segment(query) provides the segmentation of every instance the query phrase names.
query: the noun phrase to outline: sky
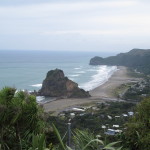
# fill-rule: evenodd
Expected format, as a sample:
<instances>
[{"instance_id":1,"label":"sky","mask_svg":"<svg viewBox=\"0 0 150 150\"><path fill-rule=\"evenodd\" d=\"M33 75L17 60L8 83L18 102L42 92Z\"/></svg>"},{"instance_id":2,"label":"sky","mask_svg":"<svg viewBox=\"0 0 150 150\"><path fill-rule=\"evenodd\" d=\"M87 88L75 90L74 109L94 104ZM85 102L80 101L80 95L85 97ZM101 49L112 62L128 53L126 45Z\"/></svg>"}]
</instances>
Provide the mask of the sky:
<instances>
[{"instance_id":1,"label":"sky","mask_svg":"<svg viewBox=\"0 0 150 150\"><path fill-rule=\"evenodd\" d=\"M58 51L62 50L69 51L78 51L121 52L125 52L130 50L134 48L142 48L146 49L150 48L150 1L146 0L0 0L0 50L47 50Z\"/></svg>"}]
</instances>

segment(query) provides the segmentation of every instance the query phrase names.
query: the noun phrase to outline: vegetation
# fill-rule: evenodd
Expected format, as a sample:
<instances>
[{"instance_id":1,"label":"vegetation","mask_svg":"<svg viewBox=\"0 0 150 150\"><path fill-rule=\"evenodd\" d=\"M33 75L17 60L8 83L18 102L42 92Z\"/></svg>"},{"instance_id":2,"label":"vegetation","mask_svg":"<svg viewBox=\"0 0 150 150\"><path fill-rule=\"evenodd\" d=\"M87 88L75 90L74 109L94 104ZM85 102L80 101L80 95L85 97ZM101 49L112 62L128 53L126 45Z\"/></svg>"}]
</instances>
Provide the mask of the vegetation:
<instances>
[{"instance_id":1,"label":"vegetation","mask_svg":"<svg viewBox=\"0 0 150 150\"><path fill-rule=\"evenodd\" d=\"M114 96L118 98L123 98L121 97L125 94L123 93L127 93L125 92L134 84L132 83L124 83L126 84L122 84L118 87L113 90L113 92Z\"/></svg>"},{"instance_id":2,"label":"vegetation","mask_svg":"<svg viewBox=\"0 0 150 150\"><path fill-rule=\"evenodd\" d=\"M140 102L136 108L136 113L129 121L126 125L127 129L125 133L124 134L124 138L123 140L126 145L124 145L132 150L150 150L150 98L146 98L141 103Z\"/></svg>"},{"instance_id":3,"label":"vegetation","mask_svg":"<svg viewBox=\"0 0 150 150\"><path fill-rule=\"evenodd\" d=\"M147 76L145 74L138 72L134 69L132 68L127 68L128 72L127 70L127 74L129 77L138 78L145 78Z\"/></svg>"},{"instance_id":4,"label":"vegetation","mask_svg":"<svg viewBox=\"0 0 150 150\"><path fill-rule=\"evenodd\" d=\"M46 144L45 140L46 142L45 135L44 134L41 134L37 135L32 135L32 144L30 148L28 149L31 150L51 150L47 148L46 149Z\"/></svg>"},{"instance_id":5,"label":"vegetation","mask_svg":"<svg viewBox=\"0 0 150 150\"><path fill-rule=\"evenodd\" d=\"M90 107L86 108L86 112L76 112L75 117L71 119L72 127L72 131L73 135L71 139L72 144L68 147L66 143L68 139L63 137L66 131L68 120L71 116L70 115L71 112L66 112L64 117L53 117L48 114L44 114L41 107L37 104L34 96L30 95L26 92L21 91L17 92L14 88L10 88L6 87L0 91L0 133L0 149L5 150L97 150L110 150L127 150L125 149L134 150L150 150L150 122L149 118L150 114L150 98L146 98L139 103L134 111L134 109L135 104L129 103L120 102L108 103L96 104ZM108 128L112 128L114 124L118 124L122 132L116 135L106 135L105 133ZM130 110L135 112L133 117L123 117L122 114L127 114ZM55 123L58 129L52 124ZM101 128L105 124L106 128ZM47 124L50 124L51 127L48 127ZM113 142L115 141L122 141L120 142ZM117 115L120 118L116 118Z\"/></svg>"},{"instance_id":6,"label":"vegetation","mask_svg":"<svg viewBox=\"0 0 150 150\"><path fill-rule=\"evenodd\" d=\"M150 74L150 49L146 50L140 49L134 49L126 53L121 53L115 56L107 57L108 58L97 57L97 56L91 59L90 62L91 65L111 65L124 66L132 68L137 70L137 72L141 72L145 74Z\"/></svg>"},{"instance_id":7,"label":"vegetation","mask_svg":"<svg viewBox=\"0 0 150 150\"><path fill-rule=\"evenodd\" d=\"M71 125L72 131L77 129L82 130L88 129L88 131L92 134L96 135L100 135L103 137L100 139L105 140L106 135L105 134L108 128L115 129L113 126L114 125L119 125L119 129L122 130L124 130L124 123L126 123L128 121L129 117L124 117L123 114L128 114L129 111L133 111L135 104L131 103L119 102L110 102L112 103L93 104L93 106L87 108L85 112L75 112L75 118L74 116L71 120ZM69 112L64 112L64 116L61 116L61 113L60 116L60 117L49 116L47 122L50 124L54 123L57 127L60 132L61 135L64 135L67 129L67 123L71 116L69 115L73 112L71 111L67 111ZM114 135L116 136L107 136L107 143L115 141L117 141L119 135ZM104 130L102 127L104 124L106 127ZM108 116L111 116L112 118L113 119L109 119ZM116 116L120 116L118 118L114 117Z\"/></svg>"},{"instance_id":8,"label":"vegetation","mask_svg":"<svg viewBox=\"0 0 150 150\"><path fill-rule=\"evenodd\" d=\"M74 133L73 139L74 141L73 149L64 144L64 143L56 127L53 125L55 132L56 133L60 143L60 146L57 146L57 148L53 148L53 150L57 149L57 150L61 149L59 150L97 150L95 149L100 150L121 150L122 147L116 148L113 146L115 145L119 143L120 142L115 142L107 144L109 145L105 145L105 143L101 140L97 138L99 138L98 136L96 137L92 134L87 131L76 130Z\"/></svg>"},{"instance_id":9,"label":"vegetation","mask_svg":"<svg viewBox=\"0 0 150 150\"><path fill-rule=\"evenodd\" d=\"M145 97L149 97L150 95L150 78L148 77L139 82L135 84L130 86L122 96L122 98L128 100L132 101L136 101L136 102L140 101Z\"/></svg>"},{"instance_id":10,"label":"vegetation","mask_svg":"<svg viewBox=\"0 0 150 150\"><path fill-rule=\"evenodd\" d=\"M57 145L62 145L61 139L58 131L55 127L54 129L56 133L57 131L58 142L58 143L60 143L55 146L55 142L56 138L54 137L49 138L50 134L50 132L46 133L45 131L46 123L43 118L44 118L42 109L36 102L36 100L34 96L30 95L26 92L22 92L22 91L17 92L14 88L10 88L6 87L0 91L0 125L1 123L0 130L0 146L2 150L10 150L8 149L15 150L37 150L35 149L41 150L45 150L49 147L48 150L53 149L53 150L58 149L62 150L62 147ZM76 144L79 137L79 132L82 136L84 134L89 136L84 136L79 140L86 138L85 142L86 140L85 146L82 142L82 149L86 150L93 145L99 146L100 143L104 146L105 146L102 142L99 143L100 140L96 139L94 139L94 134L93 136L90 132L76 130L74 138L74 143ZM86 137L91 137L87 141ZM48 141L48 140L54 138L54 140L52 140ZM67 148L66 144L64 148ZM111 146L115 144L112 144L112 145L106 147ZM80 146L81 145L77 145L75 146ZM49 142L49 146L45 145L48 145ZM78 147L76 149L78 150Z\"/></svg>"},{"instance_id":11,"label":"vegetation","mask_svg":"<svg viewBox=\"0 0 150 150\"><path fill-rule=\"evenodd\" d=\"M97 150L121 150L122 147L117 148L116 145L117 144L121 142L116 142L110 143L106 145L105 144L102 140L99 139L99 137L96 137L92 134L87 131L76 130L74 133L73 140L74 143L71 147L67 146L61 137L60 133L59 132L55 126L54 124L53 127L53 128L56 134L59 141L59 144L53 146L51 143L49 146L49 148L46 148L45 140L45 136L43 134L41 135L33 136L32 143L32 148L31 146L29 150ZM72 146L73 148L73 149L71 148Z\"/></svg>"},{"instance_id":12,"label":"vegetation","mask_svg":"<svg viewBox=\"0 0 150 150\"><path fill-rule=\"evenodd\" d=\"M0 130L0 141L1 147L3 150L7 149L16 150L26 149L28 148L30 144L31 134L38 134L42 132L43 132L44 122L42 118L42 110L38 105L34 96L28 95L27 93L23 92L22 91L18 92L13 88L7 88L7 87L0 91L0 125L1 123Z\"/></svg>"}]
</instances>

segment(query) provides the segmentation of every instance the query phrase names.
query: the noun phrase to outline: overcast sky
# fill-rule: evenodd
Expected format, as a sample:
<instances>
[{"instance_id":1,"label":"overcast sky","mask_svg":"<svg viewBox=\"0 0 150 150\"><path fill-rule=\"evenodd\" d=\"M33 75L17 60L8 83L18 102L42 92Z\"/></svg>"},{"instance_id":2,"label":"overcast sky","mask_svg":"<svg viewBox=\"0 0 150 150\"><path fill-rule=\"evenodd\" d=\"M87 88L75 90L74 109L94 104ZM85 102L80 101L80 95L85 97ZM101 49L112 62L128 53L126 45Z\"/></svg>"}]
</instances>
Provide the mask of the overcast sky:
<instances>
[{"instance_id":1,"label":"overcast sky","mask_svg":"<svg viewBox=\"0 0 150 150\"><path fill-rule=\"evenodd\" d=\"M150 48L150 2L147 0L0 0L0 49L34 50L48 50L91 51L111 51L124 52L128 51L133 48Z\"/></svg>"}]
</instances>

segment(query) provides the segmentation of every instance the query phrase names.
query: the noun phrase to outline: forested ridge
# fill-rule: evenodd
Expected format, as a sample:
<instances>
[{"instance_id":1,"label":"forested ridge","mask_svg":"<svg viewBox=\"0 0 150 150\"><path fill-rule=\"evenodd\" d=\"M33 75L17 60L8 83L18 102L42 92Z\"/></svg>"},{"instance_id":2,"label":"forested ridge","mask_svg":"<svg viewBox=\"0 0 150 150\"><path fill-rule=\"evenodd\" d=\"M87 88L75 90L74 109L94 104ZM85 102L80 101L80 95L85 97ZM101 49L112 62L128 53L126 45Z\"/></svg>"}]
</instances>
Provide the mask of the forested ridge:
<instances>
[{"instance_id":1,"label":"forested ridge","mask_svg":"<svg viewBox=\"0 0 150 150\"><path fill-rule=\"evenodd\" d=\"M150 49L132 49L132 50L126 53L121 53L115 56L111 56L106 58L98 57L100 56L93 57L90 61L90 65L112 65L123 66L130 67L134 69L136 69L136 71L141 72L145 74L150 74Z\"/></svg>"}]
</instances>

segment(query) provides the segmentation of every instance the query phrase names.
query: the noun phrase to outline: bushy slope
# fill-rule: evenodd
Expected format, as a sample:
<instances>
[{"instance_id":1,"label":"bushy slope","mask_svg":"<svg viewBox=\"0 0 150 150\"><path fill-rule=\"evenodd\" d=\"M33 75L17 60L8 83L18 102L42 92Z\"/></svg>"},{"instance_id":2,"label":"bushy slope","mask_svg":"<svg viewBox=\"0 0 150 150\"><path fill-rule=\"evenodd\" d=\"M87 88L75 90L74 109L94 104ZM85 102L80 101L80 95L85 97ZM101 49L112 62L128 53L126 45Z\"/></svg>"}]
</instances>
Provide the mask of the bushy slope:
<instances>
[{"instance_id":1,"label":"bushy slope","mask_svg":"<svg viewBox=\"0 0 150 150\"><path fill-rule=\"evenodd\" d=\"M143 49L134 49L126 53L121 53L115 56L108 57L106 58L99 57L97 56L91 59L90 61L90 65L112 65L123 66L130 67L136 69L138 70L136 71L142 72L146 74L150 74L150 49L145 50Z\"/></svg>"}]
</instances>

